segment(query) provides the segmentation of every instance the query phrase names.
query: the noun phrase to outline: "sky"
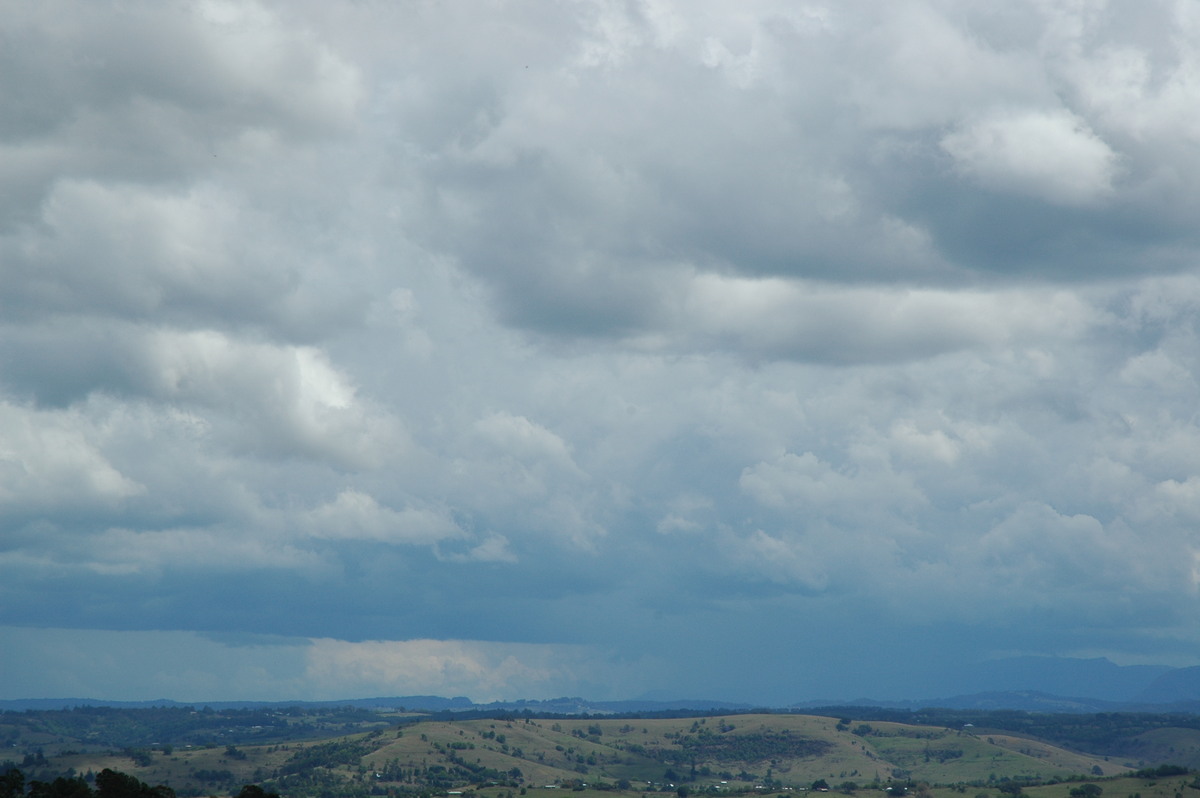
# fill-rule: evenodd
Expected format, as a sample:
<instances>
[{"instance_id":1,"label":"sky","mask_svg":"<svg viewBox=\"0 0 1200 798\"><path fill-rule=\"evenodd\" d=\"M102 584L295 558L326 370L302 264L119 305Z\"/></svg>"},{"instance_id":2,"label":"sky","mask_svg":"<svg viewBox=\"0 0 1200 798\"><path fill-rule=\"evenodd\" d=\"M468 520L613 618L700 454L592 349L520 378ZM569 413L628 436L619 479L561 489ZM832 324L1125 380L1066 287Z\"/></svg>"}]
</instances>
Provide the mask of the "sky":
<instances>
[{"instance_id":1,"label":"sky","mask_svg":"<svg viewBox=\"0 0 1200 798\"><path fill-rule=\"evenodd\" d=\"M781 704L809 699L951 695L974 663L1012 656L1106 657L1119 664L1200 665L1200 5L1192 0L836 0L300 0L252 2L0 0L0 694L0 698L282 700L432 694L476 699L684 697Z\"/></svg>"}]
</instances>

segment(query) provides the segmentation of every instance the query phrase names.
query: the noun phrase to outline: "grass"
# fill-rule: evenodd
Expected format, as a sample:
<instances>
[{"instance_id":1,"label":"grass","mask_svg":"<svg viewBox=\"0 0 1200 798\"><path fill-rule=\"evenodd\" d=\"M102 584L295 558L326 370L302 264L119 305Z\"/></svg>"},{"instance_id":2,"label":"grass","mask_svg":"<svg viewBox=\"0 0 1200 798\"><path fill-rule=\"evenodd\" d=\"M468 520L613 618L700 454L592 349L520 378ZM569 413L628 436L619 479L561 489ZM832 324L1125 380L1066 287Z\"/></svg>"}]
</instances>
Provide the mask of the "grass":
<instances>
[{"instance_id":1,"label":"grass","mask_svg":"<svg viewBox=\"0 0 1200 798\"><path fill-rule=\"evenodd\" d=\"M879 722L844 725L832 717L766 714L684 719L600 719L596 718L434 721L318 740L262 745L238 745L232 756L224 745L142 753L142 761L115 752L64 753L53 758L55 768L83 773L112 767L152 784L166 784L185 794L229 795L247 783L264 783L303 756L322 755L314 769L364 793L374 787L413 789L426 782L431 768L461 769L453 783L465 783L467 770L479 775L475 783L518 779L529 795L545 798L568 792L574 798L614 798L615 790L569 789L575 783L616 785L628 781L632 788L625 795L686 785L692 792L733 791L767 785L764 794L792 796L822 778L835 787L849 781L861 786L898 779L937 784L988 784L1003 779L1061 779L1100 767L1110 777L1129 771L1126 765L1010 735L974 734L969 730ZM935 787L933 798L1002 798L997 790L981 787L958 791ZM1140 792L1142 798L1175 798L1175 787L1156 791L1105 787L1104 798L1122 798ZM476 798L506 798L517 789L504 784L475 790ZM1069 798L1069 787L1029 789L1029 798ZM1184 744L1184 738L1160 736L1147 742L1157 750ZM544 789L545 785L567 785L567 789ZM881 795L860 788L858 795ZM1179 798L1200 798L1186 791Z\"/></svg>"}]
</instances>

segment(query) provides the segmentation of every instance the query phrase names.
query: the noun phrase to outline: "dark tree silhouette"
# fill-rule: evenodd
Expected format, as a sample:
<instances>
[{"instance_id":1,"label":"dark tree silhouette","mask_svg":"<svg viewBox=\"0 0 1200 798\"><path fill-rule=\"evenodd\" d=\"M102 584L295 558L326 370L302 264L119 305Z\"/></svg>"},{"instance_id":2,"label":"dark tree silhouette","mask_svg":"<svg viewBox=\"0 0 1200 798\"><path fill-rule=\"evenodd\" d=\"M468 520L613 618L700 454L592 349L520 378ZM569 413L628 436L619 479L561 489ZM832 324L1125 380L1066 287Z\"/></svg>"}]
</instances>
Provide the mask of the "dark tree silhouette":
<instances>
[{"instance_id":1,"label":"dark tree silhouette","mask_svg":"<svg viewBox=\"0 0 1200 798\"><path fill-rule=\"evenodd\" d=\"M261 786L250 784L243 786L235 798L280 798L279 794L274 792L265 792Z\"/></svg>"}]
</instances>

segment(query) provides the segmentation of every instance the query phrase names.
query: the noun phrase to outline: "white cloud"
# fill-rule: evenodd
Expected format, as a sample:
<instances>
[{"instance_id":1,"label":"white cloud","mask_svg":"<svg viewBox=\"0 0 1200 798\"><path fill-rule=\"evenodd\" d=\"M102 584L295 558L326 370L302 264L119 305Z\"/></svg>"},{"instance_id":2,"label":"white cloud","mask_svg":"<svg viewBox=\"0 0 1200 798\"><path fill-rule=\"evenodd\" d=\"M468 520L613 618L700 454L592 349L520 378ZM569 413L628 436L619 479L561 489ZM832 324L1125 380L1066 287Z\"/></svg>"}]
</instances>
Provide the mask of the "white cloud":
<instances>
[{"instance_id":1,"label":"white cloud","mask_svg":"<svg viewBox=\"0 0 1200 798\"><path fill-rule=\"evenodd\" d=\"M0 401L0 514L48 514L52 516L65 511L75 512L85 509L117 508L125 500L144 494L145 486L121 472L104 455L105 432L91 424L82 414L72 411L42 411Z\"/></svg>"},{"instance_id":2,"label":"white cloud","mask_svg":"<svg viewBox=\"0 0 1200 798\"><path fill-rule=\"evenodd\" d=\"M1121 380L1134 384L1138 384L1174 395L1195 396L1196 378L1184 365L1175 362L1169 354L1160 350L1138 354L1128 360L1118 373Z\"/></svg>"},{"instance_id":3,"label":"white cloud","mask_svg":"<svg viewBox=\"0 0 1200 798\"><path fill-rule=\"evenodd\" d=\"M478 421L475 425L480 441L506 456L521 461L532 463L544 462L549 466L568 473L579 474L579 470L573 461L566 443L556 434L526 418L505 413L494 413Z\"/></svg>"},{"instance_id":4,"label":"white cloud","mask_svg":"<svg viewBox=\"0 0 1200 798\"><path fill-rule=\"evenodd\" d=\"M962 447L961 442L950 436L940 429L935 429L928 432L921 430L912 420L901 420L893 426L892 435L900 450L911 456L930 459L951 465L959 458Z\"/></svg>"},{"instance_id":5,"label":"white cloud","mask_svg":"<svg viewBox=\"0 0 1200 798\"><path fill-rule=\"evenodd\" d=\"M500 535L490 535L477 545L462 553L453 553L442 555L443 559L452 562L493 562L516 563L519 558L511 551L507 537Z\"/></svg>"},{"instance_id":6,"label":"white cloud","mask_svg":"<svg viewBox=\"0 0 1200 798\"><path fill-rule=\"evenodd\" d=\"M1177 558L1139 557L1136 553L1142 544L1136 533L1119 521L1106 524L1086 513L1064 514L1043 503L1030 501L1023 503L978 539L967 564L980 588L989 590L1009 607L1029 606L1043 608L1054 605L1091 615L1096 609L1090 605L1095 596L1135 589L1145 591L1148 598L1190 589L1191 571L1190 557L1181 564ZM1073 588L1064 595L1056 587L1066 582Z\"/></svg>"},{"instance_id":7,"label":"white cloud","mask_svg":"<svg viewBox=\"0 0 1200 798\"><path fill-rule=\"evenodd\" d=\"M744 472L740 481L742 488L763 503L778 507L813 505L823 507L847 495L851 478L836 472L827 463L822 463L810 452L798 456L790 453L780 458L776 465L761 464Z\"/></svg>"},{"instance_id":8,"label":"white cloud","mask_svg":"<svg viewBox=\"0 0 1200 798\"><path fill-rule=\"evenodd\" d=\"M349 489L341 492L335 501L320 506L309 513L311 533L315 537L337 540L368 540L396 544L430 545L442 540L465 537L467 533L455 523L443 509L406 507L398 511L380 505L373 497L355 490Z\"/></svg>"},{"instance_id":9,"label":"white cloud","mask_svg":"<svg viewBox=\"0 0 1200 798\"><path fill-rule=\"evenodd\" d=\"M23 219L62 178L168 183L220 168L222 157L239 161L242 153L262 155L264 141L269 148L321 139L352 124L365 94L356 69L323 45L312 32L286 22L282 16L257 3L229 4L221 14L208 13L216 5L192 4L141 7L117 13L107 7L63 2L5 6L16 46L6 51L7 73L21 77L0 92L6 120L0 128L0 173L9 178L9 203L0 204L0 220ZM37 84L36 93L20 89Z\"/></svg>"},{"instance_id":10,"label":"white cloud","mask_svg":"<svg viewBox=\"0 0 1200 798\"><path fill-rule=\"evenodd\" d=\"M1015 112L999 111L967 123L943 138L940 145L954 158L956 170L990 188L1024 194L1056 204L1075 206L1094 204L1112 196L1120 161L1112 149L1089 128L1084 120L1067 111L1020 110Z\"/></svg>"},{"instance_id":11,"label":"white cloud","mask_svg":"<svg viewBox=\"0 0 1200 798\"><path fill-rule=\"evenodd\" d=\"M733 552L735 560L747 566L753 575L766 577L771 580L795 585L804 590L819 592L829 588L831 581L829 570L830 562L823 553L813 550L820 545L808 540L788 540L770 535L762 530L756 530L749 536L739 542Z\"/></svg>"},{"instance_id":12,"label":"white cloud","mask_svg":"<svg viewBox=\"0 0 1200 798\"><path fill-rule=\"evenodd\" d=\"M268 251L245 251L245 237L239 229L252 213L238 196L211 185L195 187L186 193L136 185L104 183L93 180L59 180L42 206L41 225L27 227L11 242L8 253L14 264L12 278L2 293L15 312L87 313L107 312L120 317L137 319L168 314L250 319L263 318L294 290L295 273L275 262Z\"/></svg>"},{"instance_id":13,"label":"white cloud","mask_svg":"<svg viewBox=\"0 0 1200 798\"><path fill-rule=\"evenodd\" d=\"M1017 290L997 292L845 287L780 279L746 280L699 274L689 282L678 312L681 345L690 348L704 343L729 346L753 356L841 362L893 362L973 348L996 348L1020 343L1075 338L1095 322L1096 313L1077 297L1065 291Z\"/></svg>"},{"instance_id":14,"label":"white cloud","mask_svg":"<svg viewBox=\"0 0 1200 798\"><path fill-rule=\"evenodd\" d=\"M1171 479L1161 482L1155 486L1155 491L1165 502L1169 507L1172 515L1180 516L1191 524L1200 519L1200 477L1190 475L1186 480L1180 481Z\"/></svg>"},{"instance_id":15,"label":"white cloud","mask_svg":"<svg viewBox=\"0 0 1200 798\"><path fill-rule=\"evenodd\" d=\"M478 641L440 640L373 641L355 643L330 639L316 639L306 653L306 677L324 694L335 692L417 695L426 694L465 695L478 702L518 698L548 698L564 695L581 682L610 680L607 689L611 695L627 695L639 686L634 664L614 667L606 653L589 646L546 644L495 643Z\"/></svg>"},{"instance_id":16,"label":"white cloud","mask_svg":"<svg viewBox=\"0 0 1200 798\"><path fill-rule=\"evenodd\" d=\"M197 571L206 573L270 571L284 571L297 574L318 573L328 570L329 566L317 555L288 544L269 534L246 535L242 529L175 529L144 531L124 529L109 529L89 540L86 546L92 560L86 567L105 575L123 577L138 575L160 576L164 573Z\"/></svg>"},{"instance_id":17,"label":"white cloud","mask_svg":"<svg viewBox=\"0 0 1200 798\"><path fill-rule=\"evenodd\" d=\"M845 48L854 61L839 61L840 68L848 72L847 84L856 109L869 125L887 130L921 130L949 125L984 102L1015 102L1047 94L1045 67L1032 51L988 41L989 25L973 18L979 11L942 3L896 2L881 7L870 3L845 4ZM1016 17L1025 9L1015 10Z\"/></svg>"},{"instance_id":18,"label":"white cloud","mask_svg":"<svg viewBox=\"0 0 1200 798\"><path fill-rule=\"evenodd\" d=\"M278 14L258 3L213 0L197 4L198 16L207 24L198 26L200 45L215 78L222 83L240 87L238 102L252 104L254 99L274 104L292 118L317 126L339 127L351 123L364 97L360 77L352 66L319 41L313 31L287 25Z\"/></svg>"},{"instance_id":19,"label":"white cloud","mask_svg":"<svg viewBox=\"0 0 1200 798\"><path fill-rule=\"evenodd\" d=\"M332 366L324 353L313 348L242 342L215 331L179 332L164 330L145 337L129 355L137 359L129 366L136 389L160 400L210 409L221 421L231 422L229 445L268 455L295 455L327 458L351 467L366 468L379 464L403 443L403 436L392 418L359 399L347 379Z\"/></svg>"}]
</instances>

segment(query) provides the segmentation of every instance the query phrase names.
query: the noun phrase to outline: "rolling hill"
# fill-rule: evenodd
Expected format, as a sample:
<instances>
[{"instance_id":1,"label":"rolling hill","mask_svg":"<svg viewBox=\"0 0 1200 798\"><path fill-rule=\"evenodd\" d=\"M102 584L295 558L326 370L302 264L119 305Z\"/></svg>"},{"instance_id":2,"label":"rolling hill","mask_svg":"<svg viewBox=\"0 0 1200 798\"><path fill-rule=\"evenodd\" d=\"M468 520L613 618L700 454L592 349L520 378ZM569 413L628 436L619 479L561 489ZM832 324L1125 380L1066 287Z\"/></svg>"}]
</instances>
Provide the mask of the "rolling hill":
<instances>
[{"instance_id":1,"label":"rolling hill","mask_svg":"<svg viewBox=\"0 0 1200 798\"><path fill-rule=\"evenodd\" d=\"M107 768L127 772L150 784L168 784L180 795L229 795L246 783L258 783L285 796L359 796L457 790L479 784L512 790L582 788L688 791L799 790L821 783L853 789L897 783L994 786L1007 782L1062 780L1077 774L1115 775L1129 771L1130 766L1012 734L889 722L855 722L832 717L791 714L755 714L678 718L521 717L436 720L429 717L358 714L360 732L339 735L331 727L322 738L308 725L250 726L241 731L246 743L154 744L114 751L84 737L73 740L61 733L41 732L38 756L27 753L21 765L36 779L63 773L85 774ZM276 736L253 745L254 734ZM278 736L294 727L296 740Z\"/></svg>"}]
</instances>

